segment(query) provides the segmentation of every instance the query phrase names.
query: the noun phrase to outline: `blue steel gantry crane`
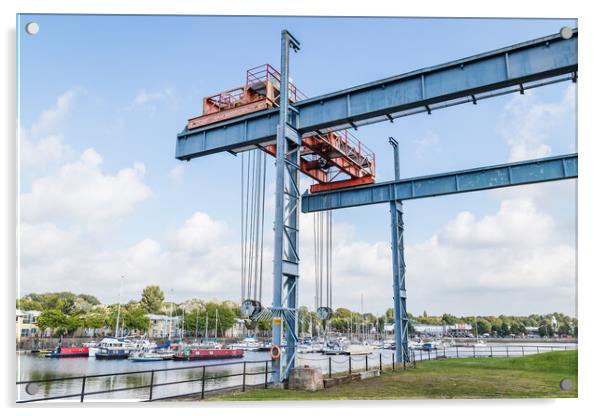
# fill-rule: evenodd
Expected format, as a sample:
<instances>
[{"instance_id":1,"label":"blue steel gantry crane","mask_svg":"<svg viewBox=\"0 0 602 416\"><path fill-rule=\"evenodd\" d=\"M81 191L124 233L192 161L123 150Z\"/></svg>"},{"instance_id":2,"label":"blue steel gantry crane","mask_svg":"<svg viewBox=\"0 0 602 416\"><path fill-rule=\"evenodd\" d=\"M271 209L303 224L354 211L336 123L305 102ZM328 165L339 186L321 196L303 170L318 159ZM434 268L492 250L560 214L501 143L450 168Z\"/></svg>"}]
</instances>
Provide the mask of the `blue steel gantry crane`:
<instances>
[{"instance_id":1,"label":"blue steel gantry crane","mask_svg":"<svg viewBox=\"0 0 602 416\"><path fill-rule=\"evenodd\" d=\"M182 132L177 135L176 158L185 161L219 152L238 153L253 149L261 149L276 156L276 194L273 292L272 313L272 343L279 348L282 344L282 326L286 324L286 346L284 356L275 360L273 380L277 384L285 380L289 370L295 365L299 272L299 212L314 212L388 202L391 210L396 351L396 361L408 360L405 266L403 259L403 222L401 201L405 200L572 178L577 178L577 155L573 154L400 180L374 184L374 166L362 161L364 172L345 184L315 188L301 196L299 177L301 171L310 174L302 156L308 138L322 137L342 130L425 112L465 103L477 104L479 100L559 82L577 80L577 29L563 28L560 33L443 64L414 71L309 99L295 100L296 89L289 83L289 50L299 51L301 45L287 30L282 31L278 105L269 105L250 112L236 110L236 105L226 101L224 109L233 110L228 117L217 116L209 123L195 124L192 118ZM335 165L327 152L317 152L316 163L311 165L313 169Z\"/></svg>"}]
</instances>

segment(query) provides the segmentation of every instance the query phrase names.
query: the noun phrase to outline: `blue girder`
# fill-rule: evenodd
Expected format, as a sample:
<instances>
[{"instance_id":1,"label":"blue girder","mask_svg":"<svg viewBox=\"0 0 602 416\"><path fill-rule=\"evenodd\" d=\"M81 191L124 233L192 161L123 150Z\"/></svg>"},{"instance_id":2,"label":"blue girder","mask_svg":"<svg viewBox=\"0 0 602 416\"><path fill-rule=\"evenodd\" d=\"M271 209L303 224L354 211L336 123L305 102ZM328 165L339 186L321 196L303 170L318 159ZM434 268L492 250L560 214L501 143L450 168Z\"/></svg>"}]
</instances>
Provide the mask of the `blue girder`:
<instances>
[{"instance_id":1,"label":"blue girder","mask_svg":"<svg viewBox=\"0 0 602 416\"><path fill-rule=\"evenodd\" d=\"M397 200L407 200L506 187L520 185L577 178L578 164L578 154L565 155L459 171L374 184L338 190L312 194L306 193L302 196L302 212L307 213L366 205L385 203Z\"/></svg>"},{"instance_id":2,"label":"blue girder","mask_svg":"<svg viewBox=\"0 0 602 416\"><path fill-rule=\"evenodd\" d=\"M291 105L290 123L300 134L307 136L320 132L343 129L382 121L465 102L475 102L488 96L526 89L537 85L544 80L549 83L572 78L576 80L577 62L577 44L578 30L574 29L571 39L564 39L559 35L552 35L459 60L411 72L298 102ZM260 145L275 144L279 110L272 109L250 114L191 130L185 130L177 136L176 159L184 160L224 151L239 152Z\"/></svg>"}]
</instances>

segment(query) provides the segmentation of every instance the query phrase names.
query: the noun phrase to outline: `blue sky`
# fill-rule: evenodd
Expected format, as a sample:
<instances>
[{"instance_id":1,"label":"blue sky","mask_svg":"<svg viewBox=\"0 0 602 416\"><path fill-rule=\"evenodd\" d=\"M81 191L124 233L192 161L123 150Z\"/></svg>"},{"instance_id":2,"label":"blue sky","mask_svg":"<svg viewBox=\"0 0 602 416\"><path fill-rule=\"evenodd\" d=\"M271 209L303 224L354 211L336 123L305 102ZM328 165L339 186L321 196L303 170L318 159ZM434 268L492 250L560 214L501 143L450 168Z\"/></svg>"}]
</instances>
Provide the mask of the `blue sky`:
<instances>
[{"instance_id":1,"label":"blue sky","mask_svg":"<svg viewBox=\"0 0 602 416\"><path fill-rule=\"evenodd\" d=\"M157 283L179 300L195 296L238 299L238 272L240 160L226 153L183 163L174 159L175 136L189 118L199 114L202 97L243 84L246 69L265 63L279 64L280 31L286 27L302 44L301 52L292 56L291 76L298 87L309 97L555 33L563 26L577 27L574 20L498 19L301 18L23 15L19 23L19 111L21 131L21 292L53 290L89 291L108 302L117 300L116 282L121 274L127 275L126 297L136 299L145 284ZM575 315L575 273L576 185L574 181L408 202L405 206L409 311L450 312L459 314L542 313L556 310ZM395 136L401 144L402 176L407 177L506 162L524 154L527 158L576 152L574 86L565 83L538 89L523 96L512 95L407 118L360 128L355 134L377 153L377 180L392 180L392 158L387 136ZM362 292L366 308L378 313L390 306L389 207L383 205L334 212L339 247L335 252L335 304L358 308ZM313 274L304 273L301 303L313 306ZM41 26L37 36L24 35L22 27L33 19ZM310 244L304 247L307 271L314 270ZM265 230L269 236L273 209L269 206ZM264 303L270 303L271 290L267 287ZM264 268L271 271L271 252ZM365 254L354 256L351 247ZM304 234L311 240L311 226Z\"/></svg>"}]
</instances>

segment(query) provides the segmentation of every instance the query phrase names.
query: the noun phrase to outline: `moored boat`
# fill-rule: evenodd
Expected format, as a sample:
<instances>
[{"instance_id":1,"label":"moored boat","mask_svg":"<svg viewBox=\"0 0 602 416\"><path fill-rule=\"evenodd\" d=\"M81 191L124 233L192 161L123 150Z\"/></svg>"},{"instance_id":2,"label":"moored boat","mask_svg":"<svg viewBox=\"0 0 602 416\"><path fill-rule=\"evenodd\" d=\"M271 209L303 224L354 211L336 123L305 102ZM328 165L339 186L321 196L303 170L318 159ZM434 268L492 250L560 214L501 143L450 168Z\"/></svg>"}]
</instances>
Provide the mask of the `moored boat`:
<instances>
[{"instance_id":1,"label":"moored boat","mask_svg":"<svg viewBox=\"0 0 602 416\"><path fill-rule=\"evenodd\" d=\"M161 361L164 359L162 355L156 352L152 351L140 351L132 353L127 359L136 362L146 362Z\"/></svg>"},{"instance_id":2,"label":"moored boat","mask_svg":"<svg viewBox=\"0 0 602 416\"><path fill-rule=\"evenodd\" d=\"M231 348L237 349L241 349L247 351L258 351L261 346L262 346L260 342L259 342L253 337L246 337L244 340L238 343L231 344Z\"/></svg>"},{"instance_id":3,"label":"moored boat","mask_svg":"<svg viewBox=\"0 0 602 416\"><path fill-rule=\"evenodd\" d=\"M128 358L130 352L125 343L123 339L111 338L105 338L99 343L98 350L95 355L95 359L124 359Z\"/></svg>"},{"instance_id":4,"label":"moored boat","mask_svg":"<svg viewBox=\"0 0 602 416\"><path fill-rule=\"evenodd\" d=\"M87 347L63 347L59 346L53 350L49 353L44 355L45 357L54 358L61 358L84 357L88 357L89 351Z\"/></svg>"},{"instance_id":5,"label":"moored boat","mask_svg":"<svg viewBox=\"0 0 602 416\"><path fill-rule=\"evenodd\" d=\"M173 357L174 360L186 361L199 360L219 359L242 358L244 355L244 350L239 348L233 349L200 349L188 348L181 351L176 352Z\"/></svg>"}]
</instances>

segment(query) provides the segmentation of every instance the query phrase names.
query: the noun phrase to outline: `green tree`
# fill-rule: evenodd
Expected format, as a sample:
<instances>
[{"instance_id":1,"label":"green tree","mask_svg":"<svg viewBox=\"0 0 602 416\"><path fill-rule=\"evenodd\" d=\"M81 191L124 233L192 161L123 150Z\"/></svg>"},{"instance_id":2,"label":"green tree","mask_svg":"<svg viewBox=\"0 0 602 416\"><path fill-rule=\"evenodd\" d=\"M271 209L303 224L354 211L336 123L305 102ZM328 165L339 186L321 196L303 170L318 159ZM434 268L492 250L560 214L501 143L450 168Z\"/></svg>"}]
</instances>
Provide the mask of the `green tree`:
<instances>
[{"instance_id":1,"label":"green tree","mask_svg":"<svg viewBox=\"0 0 602 416\"><path fill-rule=\"evenodd\" d=\"M140 305L136 305L126 309L124 316L124 327L130 330L136 330L147 331L150 326L150 319L146 316L145 316L147 312L145 308Z\"/></svg>"},{"instance_id":2,"label":"green tree","mask_svg":"<svg viewBox=\"0 0 602 416\"><path fill-rule=\"evenodd\" d=\"M150 313L159 313L163 305L164 299L165 299L164 294L160 287L155 285L151 285L143 288L141 299L141 303L146 309Z\"/></svg>"},{"instance_id":3,"label":"green tree","mask_svg":"<svg viewBox=\"0 0 602 416\"><path fill-rule=\"evenodd\" d=\"M457 323L459 319L454 316L446 313L444 313L441 318L441 319L445 325L452 325Z\"/></svg>"},{"instance_id":4,"label":"green tree","mask_svg":"<svg viewBox=\"0 0 602 416\"><path fill-rule=\"evenodd\" d=\"M87 302L91 305L95 306L100 305L100 302L95 296L87 294L78 294L77 297Z\"/></svg>"},{"instance_id":5,"label":"green tree","mask_svg":"<svg viewBox=\"0 0 602 416\"><path fill-rule=\"evenodd\" d=\"M507 323L503 321L500 327L499 334L500 335L503 337L508 336L510 333L510 329Z\"/></svg>"},{"instance_id":6,"label":"green tree","mask_svg":"<svg viewBox=\"0 0 602 416\"><path fill-rule=\"evenodd\" d=\"M57 309L50 309L42 312L37 320L39 328L43 331L47 329L54 330L57 334L61 335L65 335L68 331L72 323L66 315L61 311Z\"/></svg>"},{"instance_id":7,"label":"green tree","mask_svg":"<svg viewBox=\"0 0 602 416\"><path fill-rule=\"evenodd\" d=\"M477 326L478 332L479 334L483 334L487 333L490 334L492 330L492 326L490 322L488 320L484 319L478 319L477 322Z\"/></svg>"},{"instance_id":8,"label":"green tree","mask_svg":"<svg viewBox=\"0 0 602 416\"><path fill-rule=\"evenodd\" d=\"M84 324L86 328L97 329L103 328L106 323L107 314L103 309L99 308L95 308L84 315Z\"/></svg>"},{"instance_id":9,"label":"green tree","mask_svg":"<svg viewBox=\"0 0 602 416\"><path fill-rule=\"evenodd\" d=\"M64 298L59 300L58 303L58 307L62 312L63 314L68 315L74 313L76 309L75 304L75 298L73 297L66 297Z\"/></svg>"}]
</instances>

